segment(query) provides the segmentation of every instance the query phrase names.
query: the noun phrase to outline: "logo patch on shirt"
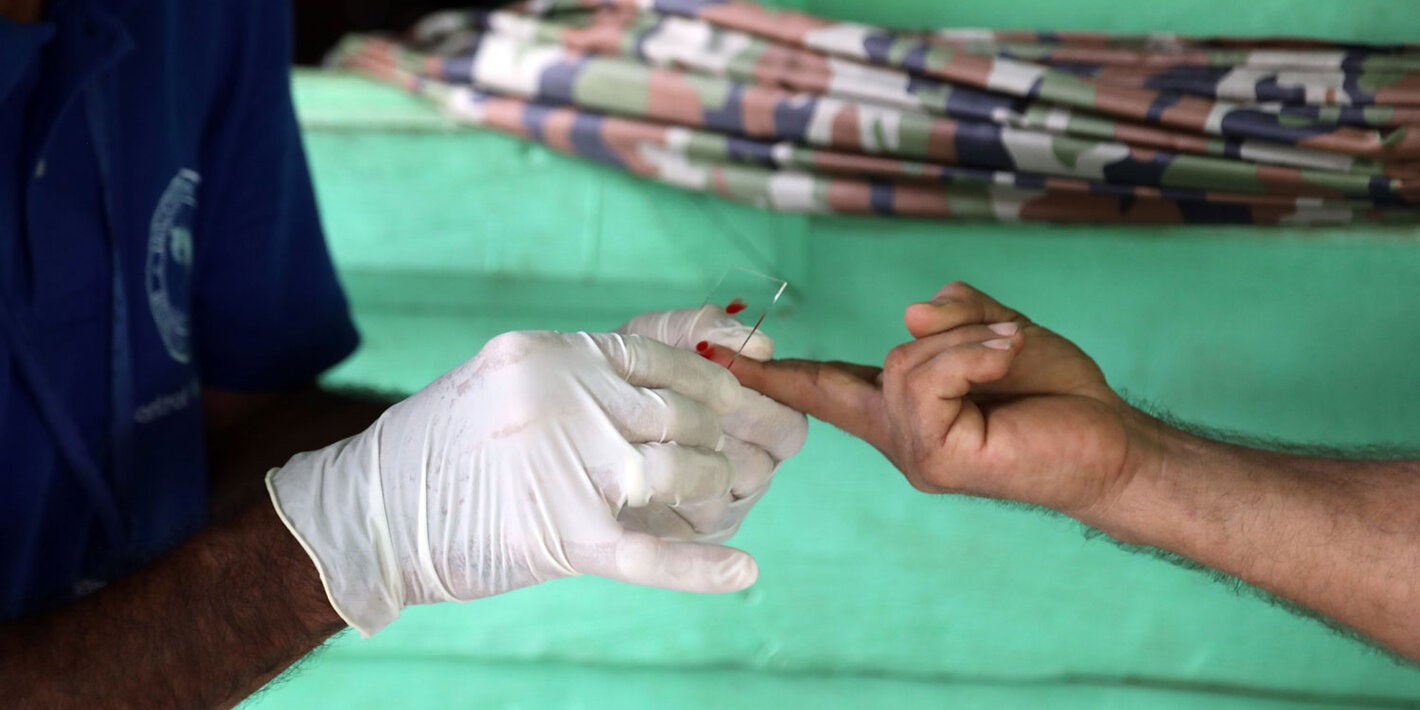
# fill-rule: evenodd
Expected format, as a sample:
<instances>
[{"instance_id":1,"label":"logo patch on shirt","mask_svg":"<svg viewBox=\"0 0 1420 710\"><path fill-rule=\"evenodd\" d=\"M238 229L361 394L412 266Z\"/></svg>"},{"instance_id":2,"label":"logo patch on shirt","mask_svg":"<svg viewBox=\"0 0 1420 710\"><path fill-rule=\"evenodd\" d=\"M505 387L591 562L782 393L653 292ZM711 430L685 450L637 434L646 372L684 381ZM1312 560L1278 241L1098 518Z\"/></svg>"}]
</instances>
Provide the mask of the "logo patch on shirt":
<instances>
[{"instance_id":1,"label":"logo patch on shirt","mask_svg":"<svg viewBox=\"0 0 1420 710\"><path fill-rule=\"evenodd\" d=\"M145 270L145 286L151 313L166 350L175 362L186 364L191 360L189 310L193 252L192 225L197 204L196 193L200 177L196 171L184 168L174 176L162 195L151 219Z\"/></svg>"}]
</instances>

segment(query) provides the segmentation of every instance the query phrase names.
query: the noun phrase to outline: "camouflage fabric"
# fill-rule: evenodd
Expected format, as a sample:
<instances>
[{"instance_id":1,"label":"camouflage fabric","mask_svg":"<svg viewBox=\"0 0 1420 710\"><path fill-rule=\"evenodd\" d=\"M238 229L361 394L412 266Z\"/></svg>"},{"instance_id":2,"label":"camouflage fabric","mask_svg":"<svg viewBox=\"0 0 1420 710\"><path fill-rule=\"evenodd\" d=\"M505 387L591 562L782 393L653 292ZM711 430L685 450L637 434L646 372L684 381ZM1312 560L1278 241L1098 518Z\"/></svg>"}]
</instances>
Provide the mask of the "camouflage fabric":
<instances>
[{"instance_id":1,"label":"camouflage fabric","mask_svg":"<svg viewBox=\"0 0 1420 710\"><path fill-rule=\"evenodd\" d=\"M1360 221L1415 222L1420 202L1420 46L1348 46L1296 39L1246 40L967 30L896 32L744 3L706 0L550 0L493 11L444 12L428 17L405 38L351 36L335 51L330 62L425 95L466 123L532 140L666 183L779 210L1086 222L1345 224Z\"/></svg>"}]
</instances>

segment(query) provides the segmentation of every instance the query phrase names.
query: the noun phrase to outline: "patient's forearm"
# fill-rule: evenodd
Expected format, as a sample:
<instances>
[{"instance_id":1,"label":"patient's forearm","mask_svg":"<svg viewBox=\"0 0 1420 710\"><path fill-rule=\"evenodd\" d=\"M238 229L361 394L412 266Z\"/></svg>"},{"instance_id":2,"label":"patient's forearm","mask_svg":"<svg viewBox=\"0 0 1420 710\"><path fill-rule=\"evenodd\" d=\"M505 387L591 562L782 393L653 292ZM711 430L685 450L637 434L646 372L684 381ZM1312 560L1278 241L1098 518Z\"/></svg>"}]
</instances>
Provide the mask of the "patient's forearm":
<instances>
[{"instance_id":1,"label":"patient's forearm","mask_svg":"<svg viewBox=\"0 0 1420 710\"><path fill-rule=\"evenodd\" d=\"M1136 446L1130 454L1129 481L1118 498L1078 517L1124 542L1168 550L1231 575L1349 626L1412 659L1420 660L1420 461L1349 461L1276 453L1213 441L1160 425L1156 439Z\"/></svg>"}]
</instances>

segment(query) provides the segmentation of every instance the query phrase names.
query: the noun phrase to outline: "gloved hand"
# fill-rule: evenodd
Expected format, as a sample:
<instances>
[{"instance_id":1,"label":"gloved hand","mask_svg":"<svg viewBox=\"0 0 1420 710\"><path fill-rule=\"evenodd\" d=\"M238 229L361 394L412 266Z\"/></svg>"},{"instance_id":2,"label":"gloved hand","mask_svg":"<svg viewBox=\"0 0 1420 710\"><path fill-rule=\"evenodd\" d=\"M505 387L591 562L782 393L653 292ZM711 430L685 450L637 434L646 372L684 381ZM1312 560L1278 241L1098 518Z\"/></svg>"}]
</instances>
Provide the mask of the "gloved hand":
<instances>
[{"instance_id":1,"label":"gloved hand","mask_svg":"<svg viewBox=\"0 0 1420 710\"><path fill-rule=\"evenodd\" d=\"M520 332L494 337L478 355L391 408L363 433L317 451L300 454L267 475L267 486L279 515L315 561L332 605L348 623L367 637L391 622L408 605L486 597L560 577L588 574L681 591L728 592L745 588L757 579L757 565L747 553L718 545L668 540L621 526L616 517L625 509L655 503L668 506L722 498L731 487L732 468L724 453L718 416L742 409L742 391L730 372L697 356L636 335Z\"/></svg>"},{"instance_id":2,"label":"gloved hand","mask_svg":"<svg viewBox=\"0 0 1420 710\"><path fill-rule=\"evenodd\" d=\"M744 389L740 406L719 418L726 437L723 452L733 465L733 483L723 496L669 505L656 500L643 507L623 509L620 519L625 527L665 538L717 543L727 540L736 532L751 507L765 494L780 463L801 450L807 435L807 417L753 390ZM743 324L716 305L708 305L701 308L647 313L634 318L616 332L643 336L686 349L694 349L702 341L736 352L744 345L740 356L760 360L772 359L775 345L770 337Z\"/></svg>"}]
</instances>

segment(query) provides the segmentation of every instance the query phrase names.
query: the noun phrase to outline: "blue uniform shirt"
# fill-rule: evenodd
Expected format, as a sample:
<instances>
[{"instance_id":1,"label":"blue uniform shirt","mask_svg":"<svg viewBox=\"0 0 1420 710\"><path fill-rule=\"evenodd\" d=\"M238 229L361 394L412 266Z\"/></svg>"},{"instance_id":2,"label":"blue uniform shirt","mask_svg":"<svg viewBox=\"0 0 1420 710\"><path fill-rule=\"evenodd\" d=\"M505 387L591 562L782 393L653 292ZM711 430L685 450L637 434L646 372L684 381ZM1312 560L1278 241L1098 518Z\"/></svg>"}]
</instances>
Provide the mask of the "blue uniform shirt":
<instances>
[{"instance_id":1,"label":"blue uniform shirt","mask_svg":"<svg viewBox=\"0 0 1420 710\"><path fill-rule=\"evenodd\" d=\"M94 585L134 570L206 524L207 480L199 396L201 385L257 392L306 384L354 349L357 338L323 241L289 91L289 1L195 2L188 0L51 0L46 22L26 26L0 21L0 453L0 620L72 599Z\"/></svg>"}]
</instances>

